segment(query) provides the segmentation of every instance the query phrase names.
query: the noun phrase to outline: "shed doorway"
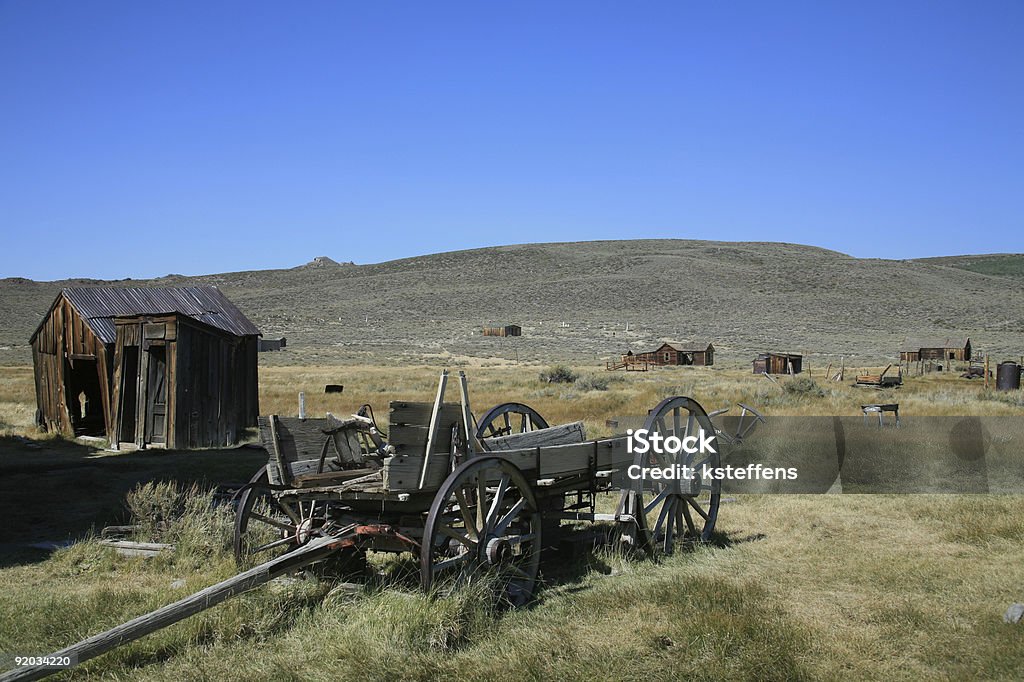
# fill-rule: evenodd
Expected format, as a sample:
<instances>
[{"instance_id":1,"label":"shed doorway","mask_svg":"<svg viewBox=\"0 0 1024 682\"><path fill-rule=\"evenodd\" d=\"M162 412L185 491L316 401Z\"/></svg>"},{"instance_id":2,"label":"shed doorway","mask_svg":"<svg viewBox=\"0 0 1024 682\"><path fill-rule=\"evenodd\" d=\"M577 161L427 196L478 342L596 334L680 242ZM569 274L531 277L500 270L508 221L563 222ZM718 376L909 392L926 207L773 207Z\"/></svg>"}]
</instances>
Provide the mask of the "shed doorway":
<instances>
[{"instance_id":1,"label":"shed doorway","mask_svg":"<svg viewBox=\"0 0 1024 682\"><path fill-rule=\"evenodd\" d=\"M65 401L74 436L104 436L106 432L102 394L98 366L95 357L78 357L69 358L64 377Z\"/></svg>"},{"instance_id":2,"label":"shed doorway","mask_svg":"<svg viewBox=\"0 0 1024 682\"><path fill-rule=\"evenodd\" d=\"M119 442L126 443L135 443L136 437L137 403L139 379L139 346L124 346L121 373L118 437Z\"/></svg>"},{"instance_id":3,"label":"shed doorway","mask_svg":"<svg viewBox=\"0 0 1024 682\"><path fill-rule=\"evenodd\" d=\"M167 405L167 370L166 345L151 344L146 350L146 379L143 393L145 402L145 444L166 445Z\"/></svg>"}]
</instances>

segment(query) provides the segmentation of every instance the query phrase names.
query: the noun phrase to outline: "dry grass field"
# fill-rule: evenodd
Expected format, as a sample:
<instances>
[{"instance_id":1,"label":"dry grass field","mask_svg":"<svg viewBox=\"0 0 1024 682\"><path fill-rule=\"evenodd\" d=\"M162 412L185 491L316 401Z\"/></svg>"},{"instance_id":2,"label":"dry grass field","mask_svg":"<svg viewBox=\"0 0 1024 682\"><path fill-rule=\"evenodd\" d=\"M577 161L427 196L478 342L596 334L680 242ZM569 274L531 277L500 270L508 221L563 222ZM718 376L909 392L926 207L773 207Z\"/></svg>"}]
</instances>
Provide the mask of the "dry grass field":
<instances>
[{"instance_id":1,"label":"dry grass field","mask_svg":"<svg viewBox=\"0 0 1024 682\"><path fill-rule=\"evenodd\" d=\"M79 667L74 679L553 679L1018 679L1024 666L1024 629L1001 621L1007 605L1024 599L1024 499L1015 496L741 495L721 505L719 541L655 563L600 552L573 565L549 567L535 605L513 612L496 614L472 591L432 601L417 592L409 562L397 561L362 591L342 590L329 575L276 582ZM7 551L0 570L0 654L47 653L233 574L228 548L231 515L197 492L186 512L158 538L175 543L175 553L150 560L119 557L90 538L91 529L130 519L127 497L137 506L155 491L136 491L146 481L173 481L182 487L245 479L266 455L255 449L115 454L34 432L31 371L24 367L0 368L0 511L6 520L0 545ZM676 368L644 373L607 373L597 366L574 367L583 378L575 384L545 384L537 377L546 365L487 362L465 358L456 364L467 372L476 413L500 401L519 400L534 406L553 423L583 418L592 435L609 434L606 418L641 413L669 394L691 394L711 409L739 401L760 406L767 415L858 415L860 404L896 398L907 415L1023 415L1020 393L998 394L952 374L908 378L906 386L888 395L819 379L815 389L786 390L742 369ZM326 365L307 367L266 366L261 369L261 412L293 414L303 390L310 414L345 414L368 402L383 420L389 399L432 399L440 365L396 368ZM27 542L70 537L78 542L52 553L25 548ZM324 395L325 383L343 383L344 393Z\"/></svg>"}]
</instances>

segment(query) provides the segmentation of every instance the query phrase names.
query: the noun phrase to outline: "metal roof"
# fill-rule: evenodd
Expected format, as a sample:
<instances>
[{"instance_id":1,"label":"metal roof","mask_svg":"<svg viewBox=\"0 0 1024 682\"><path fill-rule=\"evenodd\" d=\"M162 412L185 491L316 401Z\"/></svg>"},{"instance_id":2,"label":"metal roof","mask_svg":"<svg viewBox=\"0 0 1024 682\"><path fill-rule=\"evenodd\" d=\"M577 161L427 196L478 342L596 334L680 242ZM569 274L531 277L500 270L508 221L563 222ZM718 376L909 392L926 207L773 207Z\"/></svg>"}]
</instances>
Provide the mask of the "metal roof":
<instances>
[{"instance_id":1,"label":"metal roof","mask_svg":"<svg viewBox=\"0 0 1024 682\"><path fill-rule=\"evenodd\" d=\"M251 321L214 286L193 286L174 288L144 288L138 287L122 288L108 287L64 288L61 293L73 306L103 343L113 343L117 340L114 318L147 315L178 313L237 336L260 335L259 331Z\"/></svg>"},{"instance_id":2,"label":"metal roof","mask_svg":"<svg viewBox=\"0 0 1024 682\"><path fill-rule=\"evenodd\" d=\"M698 340L685 341L683 342L671 340L665 340L661 345L668 345L678 352L703 352L713 345L710 341Z\"/></svg>"},{"instance_id":3,"label":"metal roof","mask_svg":"<svg viewBox=\"0 0 1024 682\"><path fill-rule=\"evenodd\" d=\"M923 349L964 349L968 345L970 341L968 337L954 337L942 339L935 338L915 339L906 339L900 349L901 352L917 352Z\"/></svg>"}]
</instances>

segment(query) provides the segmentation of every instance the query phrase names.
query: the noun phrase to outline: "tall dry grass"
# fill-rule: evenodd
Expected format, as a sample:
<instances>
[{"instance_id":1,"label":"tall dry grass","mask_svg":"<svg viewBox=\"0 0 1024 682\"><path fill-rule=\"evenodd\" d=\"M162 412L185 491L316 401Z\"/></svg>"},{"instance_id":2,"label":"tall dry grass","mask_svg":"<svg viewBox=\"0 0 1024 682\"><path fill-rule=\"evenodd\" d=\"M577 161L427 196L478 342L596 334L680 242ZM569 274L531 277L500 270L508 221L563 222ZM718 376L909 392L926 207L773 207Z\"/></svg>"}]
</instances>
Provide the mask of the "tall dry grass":
<instances>
[{"instance_id":1,"label":"tall dry grass","mask_svg":"<svg viewBox=\"0 0 1024 682\"><path fill-rule=\"evenodd\" d=\"M352 593L326 577L283 581L241 597L82 666L75 678L176 680L185 679L650 679L1014 679L1024 667L1019 627L1004 625L1000 616L1010 603L1023 600L1024 501L1014 496L740 496L722 505L719 521L722 542L651 563L607 553L547 576L533 608L497 614L470 591L435 601L419 594L398 575ZM137 489L130 504L149 538L173 540L177 551L158 560L126 559L91 541L77 543L44 561L0 568L0 650L40 654L64 646L234 574L227 542L228 519L200 492L170 484ZM907 414L1022 414L1018 394L998 394L953 376L910 377L899 391L877 392L814 379L815 384L784 379L781 387L737 369L684 368L611 376L607 389L584 379L605 376L597 367L573 368L584 378L570 384L545 384L538 379L542 366L468 368L474 411L513 399L532 404L553 423L584 418L591 433L601 436L606 418L644 413L666 395L689 394L711 409L742 401L762 408L767 415L858 415L861 403L898 401ZM297 391L306 391L309 414L347 414L369 401L384 422L389 399L432 400L438 368L326 367L261 369L261 411L294 414ZM0 405L26 405L24 371L0 382ZM343 394L323 394L325 383L345 383Z\"/></svg>"},{"instance_id":2,"label":"tall dry grass","mask_svg":"<svg viewBox=\"0 0 1024 682\"><path fill-rule=\"evenodd\" d=\"M580 379L567 383L549 383L541 378L544 366L526 365L517 367L467 368L472 411L479 416L493 405L511 401L524 402L535 408L552 424L582 419L593 436L611 435L606 420L624 416L643 416L666 396L686 395L697 399L708 411L745 402L770 416L860 416L862 404L899 402L902 414L943 416L958 415L1024 415L1022 392L1004 393L984 389L981 380L966 380L950 374L907 378L903 388L880 391L825 380L821 372L816 376L779 377L779 385L746 370L692 367L666 368L645 372L606 372L594 367L574 367ZM435 367L418 366L397 368L377 367L266 367L261 369L261 409L262 413L297 414L299 390L305 392L307 413L313 415L354 413L363 403L371 404L380 422L384 423L389 400L433 401L440 371ZM344 384L343 394L324 394L324 384ZM447 400L458 401L458 390L450 384Z\"/></svg>"}]
</instances>

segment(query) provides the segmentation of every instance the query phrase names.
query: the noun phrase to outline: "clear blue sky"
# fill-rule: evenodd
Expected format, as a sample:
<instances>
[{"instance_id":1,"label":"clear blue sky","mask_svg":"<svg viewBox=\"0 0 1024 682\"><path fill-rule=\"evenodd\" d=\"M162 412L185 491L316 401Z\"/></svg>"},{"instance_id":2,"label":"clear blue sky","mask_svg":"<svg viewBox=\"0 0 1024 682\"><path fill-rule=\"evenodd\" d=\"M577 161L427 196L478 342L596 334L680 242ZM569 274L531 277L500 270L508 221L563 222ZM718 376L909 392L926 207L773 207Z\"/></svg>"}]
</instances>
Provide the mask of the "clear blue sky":
<instances>
[{"instance_id":1,"label":"clear blue sky","mask_svg":"<svg viewBox=\"0 0 1024 682\"><path fill-rule=\"evenodd\" d=\"M364 263L440 251L510 243L644 237L787 241L825 246L858 256L909 257L970 252L1024 251L1024 2L616 2L183 2L0 0L0 275L38 278L159 276L300 265L318 255Z\"/></svg>"}]
</instances>

